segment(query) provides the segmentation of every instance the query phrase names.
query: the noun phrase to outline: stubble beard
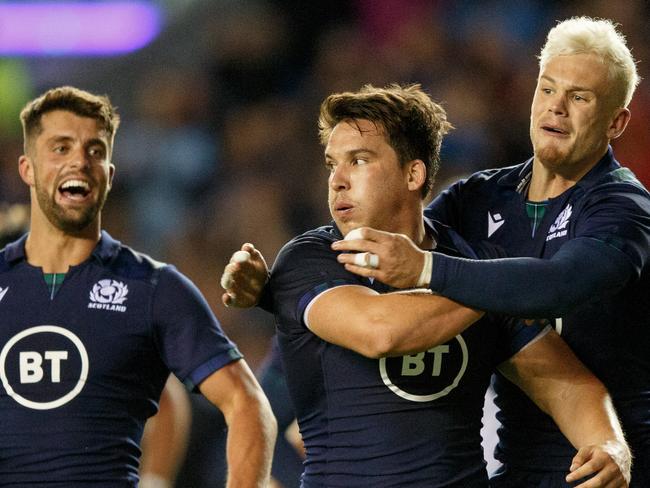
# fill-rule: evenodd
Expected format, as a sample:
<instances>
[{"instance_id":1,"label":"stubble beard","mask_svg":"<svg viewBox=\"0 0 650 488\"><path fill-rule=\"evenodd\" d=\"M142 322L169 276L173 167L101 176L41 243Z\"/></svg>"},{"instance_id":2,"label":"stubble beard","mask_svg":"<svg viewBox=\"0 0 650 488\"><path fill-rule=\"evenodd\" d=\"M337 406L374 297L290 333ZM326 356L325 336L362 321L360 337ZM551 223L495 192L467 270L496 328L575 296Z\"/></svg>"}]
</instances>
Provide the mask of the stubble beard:
<instances>
[{"instance_id":1,"label":"stubble beard","mask_svg":"<svg viewBox=\"0 0 650 488\"><path fill-rule=\"evenodd\" d=\"M56 202L56 190L51 195L43 188L37 184L35 189L39 206L46 217L55 227L66 233L75 234L80 232L87 228L97 217L103 208L108 194L105 187L101 189L100 198L95 202L75 209L65 208Z\"/></svg>"}]
</instances>

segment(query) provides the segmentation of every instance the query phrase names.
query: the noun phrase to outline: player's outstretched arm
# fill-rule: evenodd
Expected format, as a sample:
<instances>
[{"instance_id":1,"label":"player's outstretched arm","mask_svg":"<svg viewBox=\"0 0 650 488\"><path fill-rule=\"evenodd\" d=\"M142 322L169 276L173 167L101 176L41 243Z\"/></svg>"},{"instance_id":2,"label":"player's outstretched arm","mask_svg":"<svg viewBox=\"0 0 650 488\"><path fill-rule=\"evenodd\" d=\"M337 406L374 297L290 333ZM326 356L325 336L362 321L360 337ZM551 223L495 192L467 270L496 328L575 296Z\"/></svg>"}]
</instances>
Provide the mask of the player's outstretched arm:
<instances>
[{"instance_id":1,"label":"player's outstretched arm","mask_svg":"<svg viewBox=\"0 0 650 488\"><path fill-rule=\"evenodd\" d=\"M274 445L277 433L277 425L268 401L252 372L244 360L239 360L229 364L218 370L201 383L199 387L202 394L222 411L228 428L227 445L226 449L228 469L227 488L260 488L268 486Z\"/></svg>"},{"instance_id":2,"label":"player's outstretched arm","mask_svg":"<svg viewBox=\"0 0 650 488\"><path fill-rule=\"evenodd\" d=\"M579 451L568 470L567 482L577 481L588 475L595 474L593 478L578 485L579 488L611 487L624 488L628 486L630 475L631 455L609 395L605 387L578 359L558 334L552 330L520 351L508 361L499 366L499 370L511 381L519 386L542 410L550 415L567 438Z\"/></svg>"},{"instance_id":3,"label":"player's outstretched arm","mask_svg":"<svg viewBox=\"0 0 650 488\"><path fill-rule=\"evenodd\" d=\"M226 290L222 297L222 302L228 307L247 308L255 306L259 301L265 285L268 280L269 271L263 255L251 243L244 243L240 250L233 254L221 277L221 286Z\"/></svg>"},{"instance_id":4,"label":"player's outstretched arm","mask_svg":"<svg viewBox=\"0 0 650 488\"><path fill-rule=\"evenodd\" d=\"M333 288L316 297L307 310L305 320L309 329L324 340L355 351L367 357L376 358L409 354L423 351L449 341L481 317L483 313L465 307L443 297L433 295L426 291L422 293L413 292L380 294L369 288L357 285L347 285Z\"/></svg>"},{"instance_id":5,"label":"player's outstretched arm","mask_svg":"<svg viewBox=\"0 0 650 488\"><path fill-rule=\"evenodd\" d=\"M495 259L469 259L422 251L406 235L394 234L366 227L357 229L360 239L334 241L331 247L336 251L369 252L379 257L377 269L355 265L355 253L343 252L336 257L347 270L361 276L374 278L395 288L407 288L425 286L442 295L474 308L516 317L535 317L562 316L580 304L606 293L614 293L640 272L625 253L599 240L586 237L571 239L550 259L524 257ZM426 285L417 283L423 278ZM430 267L425 267L426 256Z\"/></svg>"}]
</instances>

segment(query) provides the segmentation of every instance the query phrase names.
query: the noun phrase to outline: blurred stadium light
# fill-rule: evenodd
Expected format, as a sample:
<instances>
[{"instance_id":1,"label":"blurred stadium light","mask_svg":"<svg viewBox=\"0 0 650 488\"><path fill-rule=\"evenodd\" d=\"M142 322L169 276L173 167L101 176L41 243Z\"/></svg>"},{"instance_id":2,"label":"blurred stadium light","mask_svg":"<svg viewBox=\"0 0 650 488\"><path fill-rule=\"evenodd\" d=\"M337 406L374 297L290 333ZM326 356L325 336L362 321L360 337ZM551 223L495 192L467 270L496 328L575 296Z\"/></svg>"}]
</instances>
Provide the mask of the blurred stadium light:
<instances>
[{"instance_id":1,"label":"blurred stadium light","mask_svg":"<svg viewBox=\"0 0 650 488\"><path fill-rule=\"evenodd\" d=\"M162 28L163 12L157 4L145 1L52 2L23 2L0 2L0 56L60 56L64 55L81 56L99 56L125 54L144 47L157 37Z\"/></svg>"}]
</instances>

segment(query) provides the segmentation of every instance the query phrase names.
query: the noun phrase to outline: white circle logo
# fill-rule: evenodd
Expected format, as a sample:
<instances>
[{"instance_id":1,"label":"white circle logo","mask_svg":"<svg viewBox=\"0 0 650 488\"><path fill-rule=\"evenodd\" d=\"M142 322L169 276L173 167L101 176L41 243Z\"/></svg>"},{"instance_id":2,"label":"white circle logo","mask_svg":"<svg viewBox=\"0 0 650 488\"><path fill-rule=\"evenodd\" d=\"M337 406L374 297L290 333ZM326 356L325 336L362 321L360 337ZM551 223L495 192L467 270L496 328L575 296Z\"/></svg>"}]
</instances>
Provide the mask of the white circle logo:
<instances>
[{"instance_id":1,"label":"white circle logo","mask_svg":"<svg viewBox=\"0 0 650 488\"><path fill-rule=\"evenodd\" d=\"M381 358L379 362L380 374L385 385L395 394L407 400L415 402L430 402L447 395L458 386L466 370L468 362L468 348L462 336L458 335L455 340L432 348L425 352L399 357Z\"/></svg>"},{"instance_id":2,"label":"white circle logo","mask_svg":"<svg viewBox=\"0 0 650 488\"><path fill-rule=\"evenodd\" d=\"M0 377L8 395L20 404L26 407L39 410L45 410L57 408L67 403L79 394L85 385L89 368L89 361L87 352L81 340L73 333L61 327L50 325L42 325L27 329L17 334L7 342L0 353ZM8 374L7 359L12 352L12 348L21 341L39 334L55 334L66 339L74 345L79 356L80 366L79 377L71 390L57 393L58 398L45 401L37 401L27 398L24 393L18 393L11 385ZM68 350L45 351L42 355L37 351L18 351L20 376L20 383L39 383L44 375L42 366L43 358L50 367L50 375L54 383L60 382L61 372L61 363L68 359ZM62 349L60 346L55 349Z\"/></svg>"}]
</instances>

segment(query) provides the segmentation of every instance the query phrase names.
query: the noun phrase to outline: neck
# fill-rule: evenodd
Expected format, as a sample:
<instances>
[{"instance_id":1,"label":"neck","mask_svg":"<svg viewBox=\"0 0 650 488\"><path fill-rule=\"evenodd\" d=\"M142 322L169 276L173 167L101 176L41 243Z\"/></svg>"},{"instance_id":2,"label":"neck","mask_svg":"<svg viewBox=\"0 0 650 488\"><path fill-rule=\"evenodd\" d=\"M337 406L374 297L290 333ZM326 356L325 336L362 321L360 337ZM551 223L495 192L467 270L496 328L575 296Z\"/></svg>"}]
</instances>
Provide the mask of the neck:
<instances>
[{"instance_id":1,"label":"neck","mask_svg":"<svg viewBox=\"0 0 650 488\"><path fill-rule=\"evenodd\" d=\"M535 158L533 162L532 176L528 193L528 200L536 202L543 201L559 196L566 191L571 188L587 174L597 163L597 161L592 164L584 166L578 169L570 168L574 171L562 171L555 168L549 168Z\"/></svg>"},{"instance_id":2,"label":"neck","mask_svg":"<svg viewBox=\"0 0 650 488\"><path fill-rule=\"evenodd\" d=\"M409 212L409 216L414 216L395 228L389 232L401 233L407 235L420 249L427 249L431 248L433 244L432 237L427 234L422 216L423 212L423 206L421 202L419 202L416 208Z\"/></svg>"},{"instance_id":3,"label":"neck","mask_svg":"<svg viewBox=\"0 0 650 488\"><path fill-rule=\"evenodd\" d=\"M90 226L77 234L67 233L55 227L48 221L44 223L32 213L32 220L29 233L25 245L25 250L28 263L33 266L42 268L44 273L66 273L70 267L80 264L89 258L100 238L99 223Z\"/></svg>"}]
</instances>

